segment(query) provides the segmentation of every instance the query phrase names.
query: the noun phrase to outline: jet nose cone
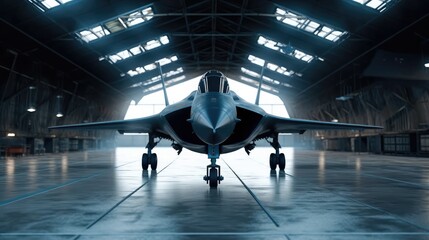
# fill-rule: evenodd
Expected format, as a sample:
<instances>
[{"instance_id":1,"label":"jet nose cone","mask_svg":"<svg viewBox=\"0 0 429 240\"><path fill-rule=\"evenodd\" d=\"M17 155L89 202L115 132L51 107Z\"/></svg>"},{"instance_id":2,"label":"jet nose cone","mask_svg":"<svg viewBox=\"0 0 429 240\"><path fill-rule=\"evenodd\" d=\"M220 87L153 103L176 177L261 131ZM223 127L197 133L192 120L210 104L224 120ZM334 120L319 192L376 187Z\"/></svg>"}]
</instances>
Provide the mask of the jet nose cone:
<instances>
[{"instance_id":1,"label":"jet nose cone","mask_svg":"<svg viewBox=\"0 0 429 240\"><path fill-rule=\"evenodd\" d=\"M231 134L235 126L235 117L231 114L223 109L217 108L210 108L202 111L194 118L192 123L194 131L201 140L208 144L212 145L216 145L220 144L226 140Z\"/></svg>"},{"instance_id":2,"label":"jet nose cone","mask_svg":"<svg viewBox=\"0 0 429 240\"><path fill-rule=\"evenodd\" d=\"M208 128L213 130L213 134L214 133L219 129L226 125L230 122L230 117L227 112L221 110L217 108L213 108L208 111L202 112L202 113L199 118L199 120L200 124Z\"/></svg>"}]
</instances>

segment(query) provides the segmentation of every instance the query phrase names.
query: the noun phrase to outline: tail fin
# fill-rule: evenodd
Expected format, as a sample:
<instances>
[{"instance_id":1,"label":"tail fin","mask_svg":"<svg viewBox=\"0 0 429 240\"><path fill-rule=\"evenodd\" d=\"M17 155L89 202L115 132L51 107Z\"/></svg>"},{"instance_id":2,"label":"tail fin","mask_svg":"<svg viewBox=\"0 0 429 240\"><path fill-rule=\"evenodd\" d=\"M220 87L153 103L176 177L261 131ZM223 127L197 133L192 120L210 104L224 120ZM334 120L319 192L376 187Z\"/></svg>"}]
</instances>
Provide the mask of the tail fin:
<instances>
[{"instance_id":1,"label":"tail fin","mask_svg":"<svg viewBox=\"0 0 429 240\"><path fill-rule=\"evenodd\" d=\"M161 66L158 61L157 63L156 63L159 69L162 83L162 86L164 94L165 101L165 105L168 106L169 104L166 88L163 74Z\"/></svg>"},{"instance_id":2,"label":"tail fin","mask_svg":"<svg viewBox=\"0 0 429 240\"><path fill-rule=\"evenodd\" d=\"M256 99L255 104L258 105L259 105L260 94L261 90L262 83L264 71L266 67L266 62L265 62L263 67L262 68L260 76L259 86L258 87Z\"/></svg>"}]
</instances>

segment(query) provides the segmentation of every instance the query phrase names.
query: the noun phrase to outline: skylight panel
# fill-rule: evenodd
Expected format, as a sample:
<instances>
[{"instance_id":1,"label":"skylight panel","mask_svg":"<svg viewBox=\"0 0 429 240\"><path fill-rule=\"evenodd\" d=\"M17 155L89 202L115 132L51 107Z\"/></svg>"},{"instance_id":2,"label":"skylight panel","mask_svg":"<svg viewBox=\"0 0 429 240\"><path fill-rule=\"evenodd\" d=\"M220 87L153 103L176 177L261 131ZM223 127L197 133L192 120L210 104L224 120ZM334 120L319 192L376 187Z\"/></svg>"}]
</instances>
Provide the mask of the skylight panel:
<instances>
[{"instance_id":1,"label":"skylight panel","mask_svg":"<svg viewBox=\"0 0 429 240\"><path fill-rule=\"evenodd\" d=\"M145 65L144 68L147 72L148 71L152 70L156 68L156 64L152 63L151 64Z\"/></svg>"},{"instance_id":2,"label":"skylight panel","mask_svg":"<svg viewBox=\"0 0 429 240\"><path fill-rule=\"evenodd\" d=\"M183 72L183 68L181 67L179 68L178 68L175 70L170 71L164 74L166 78L179 74Z\"/></svg>"},{"instance_id":3,"label":"skylight panel","mask_svg":"<svg viewBox=\"0 0 429 240\"><path fill-rule=\"evenodd\" d=\"M267 62L266 68L272 71L277 72L286 76L292 76L295 72L286 68L282 66L279 66L275 64L269 62ZM260 66L264 66L265 64L265 60L262 59L254 56L253 55L249 55L248 59L253 63ZM259 77L259 74L258 75Z\"/></svg>"},{"instance_id":4,"label":"skylight panel","mask_svg":"<svg viewBox=\"0 0 429 240\"><path fill-rule=\"evenodd\" d=\"M89 42L108 35L111 33L119 32L130 27L138 25L149 20L153 18L153 11L151 7L144 7L133 12L121 15L121 16L110 19L98 24L94 28L94 26L86 28L81 30L76 33L78 37L87 42ZM85 37L82 33L87 32L85 31L90 31L91 33L96 35L98 37L94 38L93 36L89 37ZM60 1L66 2L71 0L49 0L55 2L59 3ZM48 0L29 0L29 1L33 2L38 1L36 2L48 1Z\"/></svg>"},{"instance_id":5,"label":"skylight panel","mask_svg":"<svg viewBox=\"0 0 429 240\"><path fill-rule=\"evenodd\" d=\"M127 50L123 50L125 51L118 52L117 55L123 59L124 59L128 58L132 56L130 52Z\"/></svg>"},{"instance_id":6,"label":"skylight panel","mask_svg":"<svg viewBox=\"0 0 429 240\"><path fill-rule=\"evenodd\" d=\"M182 75L172 79L165 83L166 88L167 87L173 84L174 83L181 81L187 78L186 77L185 75L184 75ZM154 91L158 90L162 88L162 84L158 84L149 88L144 89L143 93L144 92L147 92Z\"/></svg>"},{"instance_id":7,"label":"skylight panel","mask_svg":"<svg viewBox=\"0 0 429 240\"><path fill-rule=\"evenodd\" d=\"M109 58L111 62L115 63L120 60L122 60L122 58L120 56L116 55L110 55Z\"/></svg>"},{"instance_id":8,"label":"skylight panel","mask_svg":"<svg viewBox=\"0 0 429 240\"><path fill-rule=\"evenodd\" d=\"M137 67L136 70L138 74L140 74L146 72L146 70L142 67Z\"/></svg>"},{"instance_id":9,"label":"skylight panel","mask_svg":"<svg viewBox=\"0 0 429 240\"><path fill-rule=\"evenodd\" d=\"M112 33L121 31L127 27L123 21L119 18L120 19L116 19L106 22L105 24L106 28L108 28Z\"/></svg>"},{"instance_id":10,"label":"skylight panel","mask_svg":"<svg viewBox=\"0 0 429 240\"><path fill-rule=\"evenodd\" d=\"M157 62L162 66L178 60L177 56L173 55L174 56L163 58L158 60L153 63L148 64L142 67L138 67L134 70L129 70L127 73L128 75L132 77L138 74L144 73L144 72L151 71L157 68L156 64ZM137 74L135 74L136 72Z\"/></svg>"},{"instance_id":11,"label":"skylight panel","mask_svg":"<svg viewBox=\"0 0 429 240\"><path fill-rule=\"evenodd\" d=\"M126 22L126 23L128 27L136 25L141 23L145 21L144 20L142 16L143 16L141 12L137 12L130 14Z\"/></svg>"},{"instance_id":12,"label":"skylight panel","mask_svg":"<svg viewBox=\"0 0 429 240\"><path fill-rule=\"evenodd\" d=\"M98 38L93 32L86 30L84 30L80 32L79 33L80 38L87 42L94 40Z\"/></svg>"},{"instance_id":13,"label":"skylight panel","mask_svg":"<svg viewBox=\"0 0 429 240\"><path fill-rule=\"evenodd\" d=\"M60 4L60 3L54 0L45 0L41 2L43 5L49 9L55 7L59 6Z\"/></svg>"},{"instance_id":14,"label":"skylight panel","mask_svg":"<svg viewBox=\"0 0 429 240\"><path fill-rule=\"evenodd\" d=\"M275 14L277 15L276 19L286 24L296 28L313 34L319 37L326 39L330 41L335 42L341 38L342 36L347 34L347 31L342 31L333 27L323 23L310 18L306 16L289 10L284 10L277 7ZM381 0L376 0L379 1Z\"/></svg>"},{"instance_id":15,"label":"skylight panel","mask_svg":"<svg viewBox=\"0 0 429 240\"><path fill-rule=\"evenodd\" d=\"M142 53L142 50L140 46L135 46L137 47L130 48L130 52L134 55L138 55L138 54Z\"/></svg>"},{"instance_id":16,"label":"skylight panel","mask_svg":"<svg viewBox=\"0 0 429 240\"><path fill-rule=\"evenodd\" d=\"M131 88L143 86L146 86L154 83L161 80L161 75L156 75L158 76L153 77L150 79L143 82L140 82L132 85ZM166 73L164 73L164 77L167 78L177 75L181 73L183 73L183 68L181 67L174 70L170 71Z\"/></svg>"},{"instance_id":17,"label":"skylight panel","mask_svg":"<svg viewBox=\"0 0 429 240\"><path fill-rule=\"evenodd\" d=\"M44 12L44 11L60 6L64 4L73 1L71 0L27 0L31 3Z\"/></svg>"},{"instance_id":18,"label":"skylight panel","mask_svg":"<svg viewBox=\"0 0 429 240\"><path fill-rule=\"evenodd\" d=\"M255 86L257 86L257 82L256 82L253 80L244 76L240 76L240 79L251 84ZM261 87L263 89L277 93L279 93L279 91L269 86L267 86L264 84L262 84Z\"/></svg>"},{"instance_id":19,"label":"skylight panel","mask_svg":"<svg viewBox=\"0 0 429 240\"><path fill-rule=\"evenodd\" d=\"M309 54L304 52L304 51L297 49L291 45L289 44L284 44L270 39L263 36L259 36L258 41L257 39L258 44L262 45L268 48L275 50L279 52L293 57L309 63L310 62L315 59L316 59L316 57ZM317 57L319 60L323 61L323 59Z\"/></svg>"},{"instance_id":20,"label":"skylight panel","mask_svg":"<svg viewBox=\"0 0 429 240\"><path fill-rule=\"evenodd\" d=\"M281 85L287 87L292 88L293 86L287 83L281 82L277 80L272 79L266 76L263 76L262 79L266 82L268 82L275 85ZM260 74L257 73L242 67L241 70L244 74L260 79ZM247 82L255 84L255 80L249 78L244 76L240 76L241 79Z\"/></svg>"},{"instance_id":21,"label":"skylight panel","mask_svg":"<svg viewBox=\"0 0 429 240\"><path fill-rule=\"evenodd\" d=\"M128 75L132 77L139 74L137 71L133 70L129 70L127 73Z\"/></svg>"},{"instance_id":22,"label":"skylight panel","mask_svg":"<svg viewBox=\"0 0 429 240\"><path fill-rule=\"evenodd\" d=\"M254 56L253 55L249 55L248 58L248 60L255 64L260 66L264 66L265 62L266 61L262 59Z\"/></svg>"},{"instance_id":23,"label":"skylight panel","mask_svg":"<svg viewBox=\"0 0 429 240\"><path fill-rule=\"evenodd\" d=\"M241 71L246 74L253 77L258 78L260 78L260 74L257 73L247 69L243 67L241 67Z\"/></svg>"},{"instance_id":24,"label":"skylight panel","mask_svg":"<svg viewBox=\"0 0 429 240\"><path fill-rule=\"evenodd\" d=\"M115 63L118 61L124 60L124 59L138 55L148 50L150 50L154 49L158 47L169 43L168 37L165 34L157 39L151 40L145 43L134 46L128 49L126 49L114 54L108 55L105 58L109 59L111 63ZM150 45L152 47L146 47ZM165 61L167 60L162 60Z\"/></svg>"},{"instance_id":25,"label":"skylight panel","mask_svg":"<svg viewBox=\"0 0 429 240\"><path fill-rule=\"evenodd\" d=\"M100 25L87 29L88 30L83 30L78 33L78 36L83 40L87 42L89 42L102 37L109 35L110 33L109 31Z\"/></svg>"},{"instance_id":26,"label":"skylight panel","mask_svg":"<svg viewBox=\"0 0 429 240\"><path fill-rule=\"evenodd\" d=\"M164 35L165 36L161 36L160 38L160 42L164 45L169 43L169 38L168 37Z\"/></svg>"},{"instance_id":27,"label":"skylight panel","mask_svg":"<svg viewBox=\"0 0 429 240\"><path fill-rule=\"evenodd\" d=\"M388 6L390 2L391 4L391 0L351 0L365 6L369 7L378 11L381 12L387 9Z\"/></svg>"},{"instance_id":28,"label":"skylight panel","mask_svg":"<svg viewBox=\"0 0 429 240\"><path fill-rule=\"evenodd\" d=\"M149 50L156 48L160 46L161 46L161 44L159 40L152 40L148 42L144 45L144 49Z\"/></svg>"}]
</instances>

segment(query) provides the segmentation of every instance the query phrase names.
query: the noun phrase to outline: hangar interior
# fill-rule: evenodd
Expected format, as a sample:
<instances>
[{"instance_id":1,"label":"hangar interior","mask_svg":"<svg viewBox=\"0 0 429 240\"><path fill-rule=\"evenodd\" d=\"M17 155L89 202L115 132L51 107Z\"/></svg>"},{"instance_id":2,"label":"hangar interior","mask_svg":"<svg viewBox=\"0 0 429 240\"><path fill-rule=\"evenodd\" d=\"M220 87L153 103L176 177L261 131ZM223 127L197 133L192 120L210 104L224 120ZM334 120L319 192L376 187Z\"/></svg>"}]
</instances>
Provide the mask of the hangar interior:
<instances>
[{"instance_id":1,"label":"hangar interior","mask_svg":"<svg viewBox=\"0 0 429 240\"><path fill-rule=\"evenodd\" d=\"M0 90L0 160L1 184L0 217L7 220L0 224L0 236L6 238L52 239L119 238L159 238L304 239L426 239L429 235L427 200L427 158L429 154L429 33L429 2L417 0L366 0L310 1L202 0L158 1L44 0L10 1L0 2ZM171 87L200 76L211 69L220 70L228 78L279 96L287 108L291 118L296 118L383 126L384 130L348 131L312 131L285 137L283 150L289 158L285 172L269 172L266 143L249 156L236 153L225 156L221 161L226 179L219 189L210 189L194 178L206 164L206 156L186 152L178 157L172 149L160 148L160 167L157 172L142 172L138 160L147 140L142 135L140 148L114 148L121 137L114 131L72 131L48 130L48 126L123 119L131 101L137 102L144 96L162 90L162 86Z\"/></svg>"}]
</instances>

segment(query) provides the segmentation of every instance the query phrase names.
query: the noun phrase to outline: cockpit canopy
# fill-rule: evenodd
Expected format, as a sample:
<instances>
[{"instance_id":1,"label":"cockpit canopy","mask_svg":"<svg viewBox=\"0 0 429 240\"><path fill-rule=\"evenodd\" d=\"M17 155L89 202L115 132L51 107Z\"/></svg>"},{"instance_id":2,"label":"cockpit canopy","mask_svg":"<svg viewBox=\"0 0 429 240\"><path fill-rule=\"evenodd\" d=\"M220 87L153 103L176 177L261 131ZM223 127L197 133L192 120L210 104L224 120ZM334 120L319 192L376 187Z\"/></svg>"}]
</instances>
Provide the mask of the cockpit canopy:
<instances>
[{"instance_id":1,"label":"cockpit canopy","mask_svg":"<svg viewBox=\"0 0 429 240\"><path fill-rule=\"evenodd\" d=\"M203 75L199 83L198 90L199 93L216 92L224 93L228 93L229 91L229 86L228 82L226 78L220 71L215 70L211 70L209 71Z\"/></svg>"}]
</instances>

